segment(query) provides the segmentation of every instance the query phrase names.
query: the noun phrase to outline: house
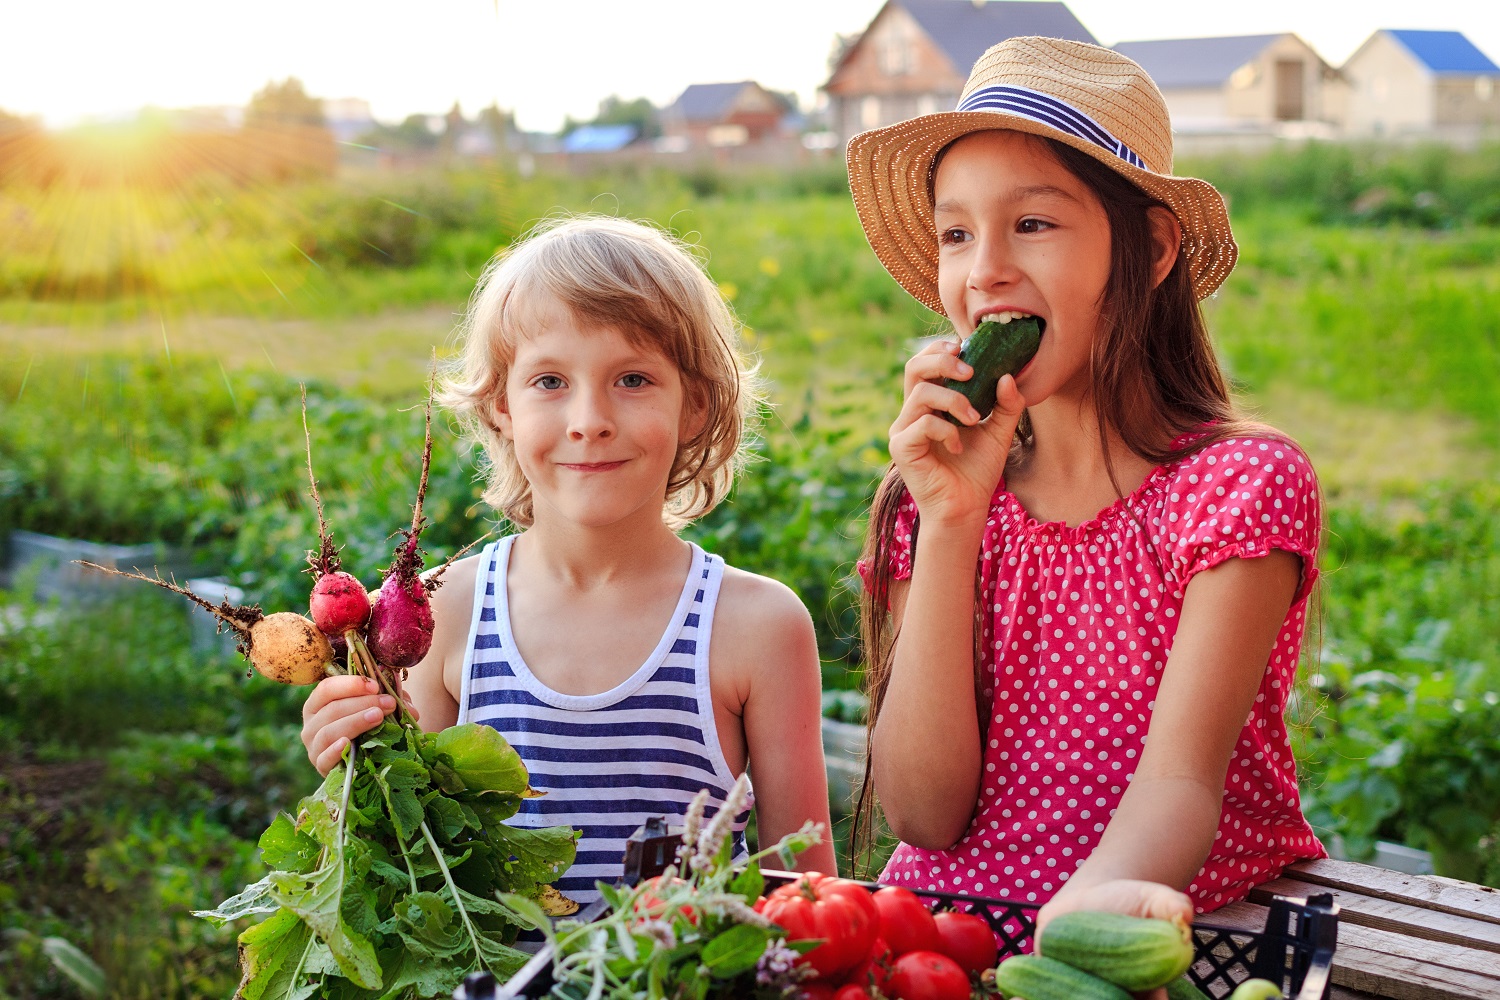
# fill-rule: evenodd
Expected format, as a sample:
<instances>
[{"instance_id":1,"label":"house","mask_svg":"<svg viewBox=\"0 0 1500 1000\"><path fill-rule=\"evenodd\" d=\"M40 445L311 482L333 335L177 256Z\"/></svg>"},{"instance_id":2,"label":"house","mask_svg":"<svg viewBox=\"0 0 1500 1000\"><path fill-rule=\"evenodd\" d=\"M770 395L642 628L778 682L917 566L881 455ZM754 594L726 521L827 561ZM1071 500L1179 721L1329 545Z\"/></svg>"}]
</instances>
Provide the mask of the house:
<instances>
[{"instance_id":1,"label":"house","mask_svg":"<svg viewBox=\"0 0 1500 1000\"><path fill-rule=\"evenodd\" d=\"M1500 68L1459 31L1387 30L1376 31L1352 54L1341 69L1351 85L1345 127L1354 135L1387 135L1473 132L1500 126Z\"/></svg>"},{"instance_id":2,"label":"house","mask_svg":"<svg viewBox=\"0 0 1500 1000\"><path fill-rule=\"evenodd\" d=\"M823 89L829 97L830 124L845 144L856 133L932 112L952 110L974 63L990 46L1011 37L1032 34L1098 43L1064 3L1006 0L887 0L861 35L849 40L835 60L832 72Z\"/></svg>"},{"instance_id":3,"label":"house","mask_svg":"<svg viewBox=\"0 0 1500 1000\"><path fill-rule=\"evenodd\" d=\"M1167 104L1175 133L1273 132L1286 123L1321 123L1330 132L1342 109L1342 83L1338 71L1328 65L1307 43L1292 33L1121 42L1114 49L1139 63L1157 83Z\"/></svg>"},{"instance_id":4,"label":"house","mask_svg":"<svg viewBox=\"0 0 1500 1000\"><path fill-rule=\"evenodd\" d=\"M661 123L667 148L678 150L730 147L758 143L777 136L790 109L785 99L750 80L736 82L697 84L687 87L677 99L661 113Z\"/></svg>"},{"instance_id":5,"label":"house","mask_svg":"<svg viewBox=\"0 0 1500 1000\"><path fill-rule=\"evenodd\" d=\"M640 136L640 129L636 124L586 124L576 127L563 138L561 148L564 153L610 153L619 151L634 142Z\"/></svg>"}]
</instances>

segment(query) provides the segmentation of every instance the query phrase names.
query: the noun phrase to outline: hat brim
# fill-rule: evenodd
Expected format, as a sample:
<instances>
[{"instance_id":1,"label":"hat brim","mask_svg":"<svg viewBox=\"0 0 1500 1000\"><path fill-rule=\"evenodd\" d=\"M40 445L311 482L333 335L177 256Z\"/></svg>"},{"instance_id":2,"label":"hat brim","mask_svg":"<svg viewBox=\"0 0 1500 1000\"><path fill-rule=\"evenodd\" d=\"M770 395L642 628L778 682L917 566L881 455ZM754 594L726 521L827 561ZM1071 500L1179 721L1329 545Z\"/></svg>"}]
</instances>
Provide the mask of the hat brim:
<instances>
[{"instance_id":1,"label":"hat brim","mask_svg":"<svg viewBox=\"0 0 1500 1000\"><path fill-rule=\"evenodd\" d=\"M1195 292L1201 301L1218 289L1235 265L1237 252L1224 199L1212 185L1198 178L1163 175L1136 166L1097 145L1032 119L999 111L954 111L930 114L858 134L848 143L847 160L851 194L866 237L878 259L901 286L931 310L944 312L938 291L938 251L927 177L938 151L962 136L979 131L1005 129L1046 137L1069 145L1113 169L1170 208L1178 218L1182 231L1181 253L1186 257Z\"/></svg>"}]
</instances>

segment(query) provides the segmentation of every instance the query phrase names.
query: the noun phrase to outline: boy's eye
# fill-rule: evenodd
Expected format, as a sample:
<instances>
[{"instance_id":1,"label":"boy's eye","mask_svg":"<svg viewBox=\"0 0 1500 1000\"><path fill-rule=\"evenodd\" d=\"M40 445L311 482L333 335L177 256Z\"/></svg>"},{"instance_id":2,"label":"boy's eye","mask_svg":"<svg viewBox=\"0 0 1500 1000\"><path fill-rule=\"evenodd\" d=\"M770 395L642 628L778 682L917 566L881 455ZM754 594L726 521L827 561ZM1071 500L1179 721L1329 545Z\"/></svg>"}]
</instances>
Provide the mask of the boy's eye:
<instances>
[{"instance_id":1,"label":"boy's eye","mask_svg":"<svg viewBox=\"0 0 1500 1000\"><path fill-rule=\"evenodd\" d=\"M564 383L561 378L555 375L544 375L535 380L534 384L538 387L545 390L554 390L562 388Z\"/></svg>"},{"instance_id":2,"label":"boy's eye","mask_svg":"<svg viewBox=\"0 0 1500 1000\"><path fill-rule=\"evenodd\" d=\"M1017 231L1024 234L1034 233L1038 233L1046 230L1052 228L1052 224L1039 219L1031 218L1024 218L1017 225Z\"/></svg>"},{"instance_id":3,"label":"boy's eye","mask_svg":"<svg viewBox=\"0 0 1500 1000\"><path fill-rule=\"evenodd\" d=\"M619 383L628 389L640 389L651 384L650 380L639 372L632 372L628 375L622 375Z\"/></svg>"}]
</instances>

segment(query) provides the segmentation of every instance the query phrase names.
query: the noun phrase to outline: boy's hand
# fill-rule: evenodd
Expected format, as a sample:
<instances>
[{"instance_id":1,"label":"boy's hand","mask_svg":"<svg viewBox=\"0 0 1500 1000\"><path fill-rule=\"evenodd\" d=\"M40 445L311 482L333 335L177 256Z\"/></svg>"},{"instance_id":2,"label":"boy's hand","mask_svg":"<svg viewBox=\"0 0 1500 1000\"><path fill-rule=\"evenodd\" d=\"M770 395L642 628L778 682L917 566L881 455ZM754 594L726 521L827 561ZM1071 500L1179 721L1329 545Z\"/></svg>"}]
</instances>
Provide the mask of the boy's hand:
<instances>
[{"instance_id":1,"label":"boy's hand","mask_svg":"<svg viewBox=\"0 0 1500 1000\"><path fill-rule=\"evenodd\" d=\"M963 394L941 384L947 378L962 380L972 376L972 369L959 359L960 343L942 339L927 346L908 362L905 369L905 404L890 430L890 454L916 504L924 524L983 522L1004 469L1015 429L1026 404L1010 375L1002 378L997 389L997 405L989 417L981 421L978 412ZM945 412L964 425L961 429L943 418Z\"/></svg>"},{"instance_id":2,"label":"boy's hand","mask_svg":"<svg viewBox=\"0 0 1500 1000\"><path fill-rule=\"evenodd\" d=\"M314 687L303 707L303 727L301 736L310 760L319 773L326 776L338 762L343 750L353 738L380 725L384 717L396 709L395 699L381 691L376 681L357 675L343 675L325 678Z\"/></svg>"}]
</instances>

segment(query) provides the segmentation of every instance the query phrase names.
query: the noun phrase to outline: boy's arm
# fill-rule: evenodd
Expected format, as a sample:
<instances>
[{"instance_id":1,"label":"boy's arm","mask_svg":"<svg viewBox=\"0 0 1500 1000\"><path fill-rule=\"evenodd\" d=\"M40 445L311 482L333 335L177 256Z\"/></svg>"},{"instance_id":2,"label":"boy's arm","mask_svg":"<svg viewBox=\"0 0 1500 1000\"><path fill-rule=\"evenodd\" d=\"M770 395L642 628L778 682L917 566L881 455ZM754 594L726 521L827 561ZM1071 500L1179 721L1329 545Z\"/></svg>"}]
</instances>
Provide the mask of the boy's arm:
<instances>
[{"instance_id":1,"label":"boy's arm","mask_svg":"<svg viewBox=\"0 0 1500 1000\"><path fill-rule=\"evenodd\" d=\"M443 576L444 584L430 597L435 623L433 645L426 657L411 668L400 688L425 731L433 732L452 726L457 720L457 693L467 643L478 557L471 557L455 562ZM302 738L312 764L325 776L337 763L347 742L379 725L384 716L395 710L394 700L378 691L376 683L358 675L329 676L314 687L304 705ZM450 693L448 678L453 677Z\"/></svg>"},{"instance_id":2,"label":"boy's arm","mask_svg":"<svg viewBox=\"0 0 1500 1000\"><path fill-rule=\"evenodd\" d=\"M724 664L734 679L749 767L755 788L757 837L762 850L811 820L822 825L821 842L796 857L796 869L836 873L821 732L821 670L811 618L799 599L785 586L767 578L729 571L716 619L712 649L716 672Z\"/></svg>"},{"instance_id":3,"label":"boy's arm","mask_svg":"<svg viewBox=\"0 0 1500 1000\"><path fill-rule=\"evenodd\" d=\"M1288 552L1274 551L1260 558L1235 558L1195 576L1187 586L1179 625L1157 695L1141 760L1096 849L1039 916L1039 922L1071 909L1094 888L1115 879L1139 879L1184 889L1198 873L1212 845L1220 822L1226 774L1236 743L1245 726L1279 632L1299 583L1300 558Z\"/></svg>"}]
</instances>

